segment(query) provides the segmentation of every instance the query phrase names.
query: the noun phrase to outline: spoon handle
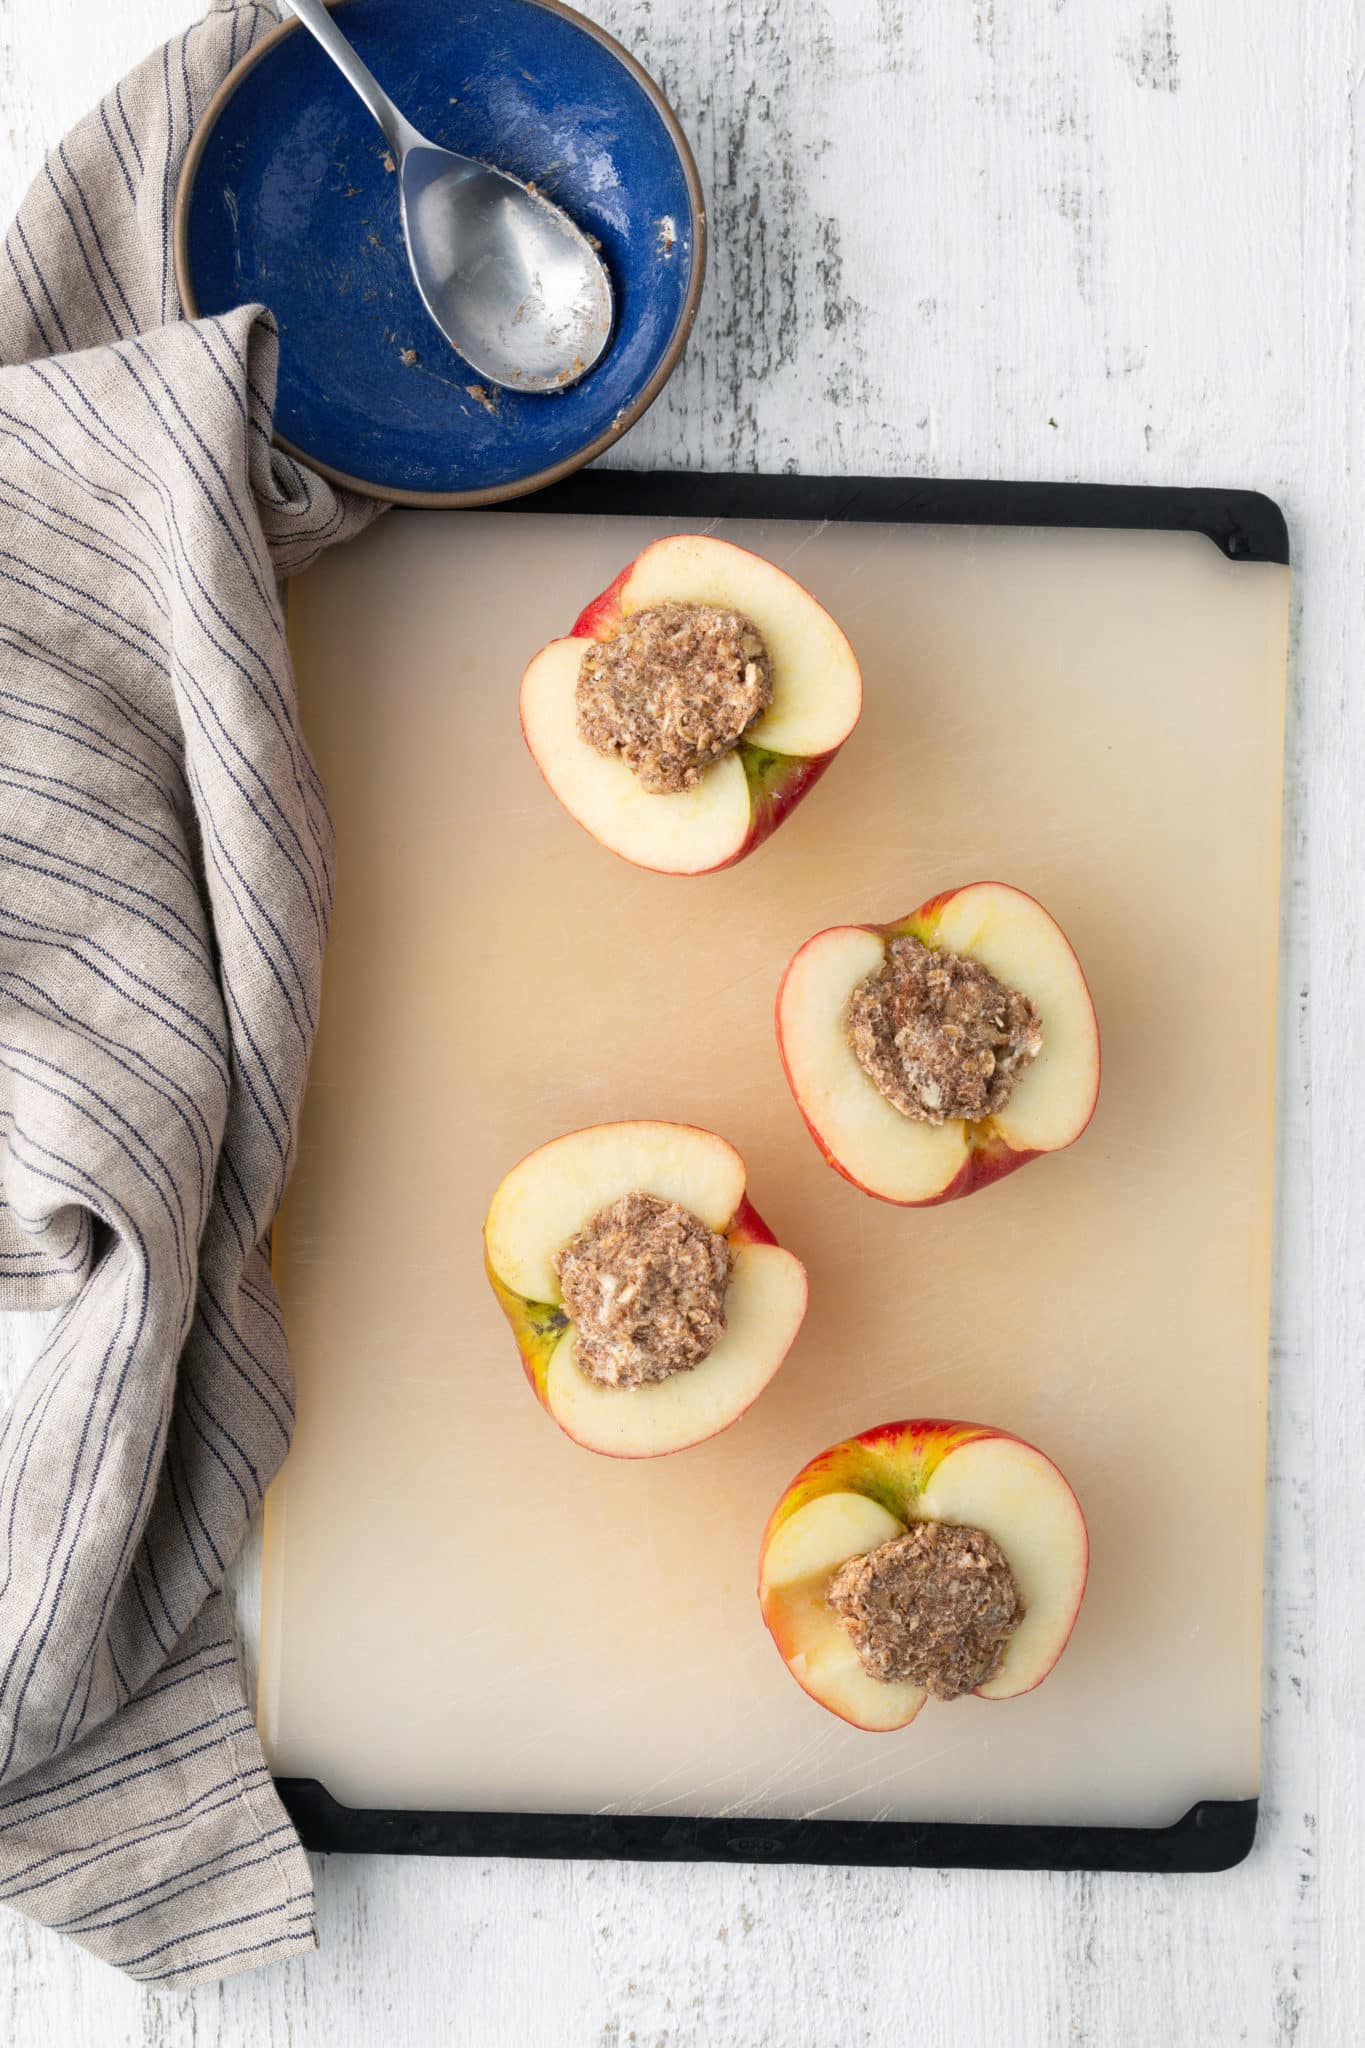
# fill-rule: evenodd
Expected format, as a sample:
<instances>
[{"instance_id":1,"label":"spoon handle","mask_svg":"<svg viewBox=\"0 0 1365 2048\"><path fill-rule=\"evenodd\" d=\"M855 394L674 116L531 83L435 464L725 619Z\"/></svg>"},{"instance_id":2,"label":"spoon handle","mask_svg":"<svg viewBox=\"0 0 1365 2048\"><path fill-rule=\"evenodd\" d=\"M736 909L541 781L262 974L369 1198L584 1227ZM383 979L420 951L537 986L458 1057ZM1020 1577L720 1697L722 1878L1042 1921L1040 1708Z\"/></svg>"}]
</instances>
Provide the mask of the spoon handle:
<instances>
[{"instance_id":1,"label":"spoon handle","mask_svg":"<svg viewBox=\"0 0 1365 2048\"><path fill-rule=\"evenodd\" d=\"M290 10L323 48L362 100L380 127L393 150L399 154L413 142L421 139L380 85L341 32L328 8L319 0L286 0Z\"/></svg>"}]
</instances>

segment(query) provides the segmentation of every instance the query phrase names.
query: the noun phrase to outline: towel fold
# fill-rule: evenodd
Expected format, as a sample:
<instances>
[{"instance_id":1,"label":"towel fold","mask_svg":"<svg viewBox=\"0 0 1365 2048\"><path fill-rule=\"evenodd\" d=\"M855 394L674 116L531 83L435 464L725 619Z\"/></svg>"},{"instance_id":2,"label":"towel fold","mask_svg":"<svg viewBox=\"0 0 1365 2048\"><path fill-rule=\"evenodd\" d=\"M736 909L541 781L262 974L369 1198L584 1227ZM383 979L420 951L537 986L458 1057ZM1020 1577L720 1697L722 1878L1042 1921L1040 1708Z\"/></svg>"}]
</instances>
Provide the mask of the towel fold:
<instances>
[{"instance_id":1,"label":"towel fold","mask_svg":"<svg viewBox=\"0 0 1365 2048\"><path fill-rule=\"evenodd\" d=\"M331 835L319 783L300 733L277 583L374 515L270 447L278 340L260 306L190 323L179 319L169 231L179 164L197 119L231 65L276 19L251 3L218 7L141 66L56 148L22 206L0 264L0 1309L63 1310L0 1428L0 1897L136 1976L185 1984L291 1954L315 1941L310 1868L270 1780L244 1693L220 1582L291 1439L293 1384L269 1262L269 1230L288 1176L316 1019L331 890Z\"/></svg>"}]
</instances>

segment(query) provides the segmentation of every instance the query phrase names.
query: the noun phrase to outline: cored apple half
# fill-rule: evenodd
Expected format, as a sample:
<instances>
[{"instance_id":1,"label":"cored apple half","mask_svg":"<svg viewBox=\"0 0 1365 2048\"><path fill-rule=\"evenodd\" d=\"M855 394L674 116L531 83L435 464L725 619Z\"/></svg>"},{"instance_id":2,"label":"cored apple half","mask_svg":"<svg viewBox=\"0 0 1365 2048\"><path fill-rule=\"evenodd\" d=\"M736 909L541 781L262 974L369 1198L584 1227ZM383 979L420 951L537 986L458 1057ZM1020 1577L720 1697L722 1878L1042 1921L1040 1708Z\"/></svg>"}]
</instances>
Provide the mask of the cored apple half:
<instances>
[{"instance_id":1,"label":"cored apple half","mask_svg":"<svg viewBox=\"0 0 1365 2048\"><path fill-rule=\"evenodd\" d=\"M775 1375L798 1331L807 1307L807 1281L803 1264L782 1248L747 1199L745 1164L733 1146L705 1129L666 1122L635 1121L593 1126L543 1144L512 1169L493 1196L484 1227L486 1265L491 1284L516 1336L527 1379L544 1407L571 1439L591 1450L627 1459L657 1456L700 1443L736 1421ZM735 1257L724 1301L726 1332L702 1362L653 1384L604 1387L586 1375L575 1361L575 1326L566 1314L554 1259L599 1211L631 1192L678 1204L727 1240Z\"/></svg>"},{"instance_id":2,"label":"cored apple half","mask_svg":"<svg viewBox=\"0 0 1365 2048\"><path fill-rule=\"evenodd\" d=\"M653 543L583 610L569 637L552 641L533 658L522 680L520 702L522 732L547 784L572 816L607 848L643 868L678 875L706 873L735 863L769 836L816 783L858 721L862 697L860 670L846 637L823 607L789 575L754 553L707 535L677 535ZM773 694L769 707L733 750L709 765L693 787L666 795L649 792L622 758L598 752L579 735L575 688L587 644L612 638L632 612L666 603L709 605L744 614L759 631L769 656Z\"/></svg>"},{"instance_id":3,"label":"cored apple half","mask_svg":"<svg viewBox=\"0 0 1365 2048\"><path fill-rule=\"evenodd\" d=\"M803 1689L822 1706L860 1729L876 1732L903 1728L917 1716L929 1695L919 1686L869 1676L826 1595L839 1566L902 1535L912 1522L932 1520L982 1529L1003 1551L1023 1601L1023 1619L1008 1641L995 1674L975 1690L977 1698L1010 1699L1037 1687L1056 1664L1073 1630L1088 1574L1088 1535L1080 1506L1062 1474L1039 1450L1002 1431L960 1422L915 1420L881 1425L827 1450L802 1469L783 1495L766 1526L760 1561L759 1594L764 1619L787 1666Z\"/></svg>"},{"instance_id":4,"label":"cored apple half","mask_svg":"<svg viewBox=\"0 0 1365 2048\"><path fill-rule=\"evenodd\" d=\"M803 944L786 971L777 999L777 1034L785 1074L807 1126L829 1164L856 1186L885 1201L913 1207L936 1204L969 1194L1043 1154L1061 1150L1079 1138L1092 1118L1100 1083L1100 1046L1095 1012L1079 962L1061 929L1034 898L1006 884L981 882L942 894L901 920L884 926L838 926L819 933ZM978 961L1003 983L1033 1000L1041 1016L1042 1048L998 1114L978 1122L955 1119L937 1125L910 1119L879 1091L850 1046L847 1029L848 1004L856 986L882 966L889 941L907 933L926 945Z\"/></svg>"}]
</instances>

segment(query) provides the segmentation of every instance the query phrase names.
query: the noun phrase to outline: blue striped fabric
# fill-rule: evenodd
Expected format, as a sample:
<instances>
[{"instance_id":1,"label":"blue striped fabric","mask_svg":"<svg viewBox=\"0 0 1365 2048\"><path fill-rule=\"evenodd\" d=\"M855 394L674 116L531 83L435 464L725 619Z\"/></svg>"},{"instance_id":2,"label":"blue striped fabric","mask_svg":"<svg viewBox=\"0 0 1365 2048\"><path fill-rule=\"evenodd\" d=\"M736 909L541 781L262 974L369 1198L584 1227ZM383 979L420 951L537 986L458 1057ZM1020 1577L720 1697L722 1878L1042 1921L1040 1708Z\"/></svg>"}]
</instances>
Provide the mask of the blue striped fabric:
<instances>
[{"instance_id":1,"label":"blue striped fabric","mask_svg":"<svg viewBox=\"0 0 1365 2048\"><path fill-rule=\"evenodd\" d=\"M220 1583L291 1437L294 1389L269 1264L269 1230L288 1175L315 1024L332 884L326 808L298 726L278 583L373 514L270 449L277 335L261 307L193 325L178 319L169 223L179 163L198 116L228 68L275 20L254 4L218 7L138 69L56 149L25 199L0 264L0 1308L63 1312L0 1428L0 1897L138 1977L186 1983L279 1958L314 1942L310 1870L271 1784L243 1690Z\"/></svg>"}]
</instances>

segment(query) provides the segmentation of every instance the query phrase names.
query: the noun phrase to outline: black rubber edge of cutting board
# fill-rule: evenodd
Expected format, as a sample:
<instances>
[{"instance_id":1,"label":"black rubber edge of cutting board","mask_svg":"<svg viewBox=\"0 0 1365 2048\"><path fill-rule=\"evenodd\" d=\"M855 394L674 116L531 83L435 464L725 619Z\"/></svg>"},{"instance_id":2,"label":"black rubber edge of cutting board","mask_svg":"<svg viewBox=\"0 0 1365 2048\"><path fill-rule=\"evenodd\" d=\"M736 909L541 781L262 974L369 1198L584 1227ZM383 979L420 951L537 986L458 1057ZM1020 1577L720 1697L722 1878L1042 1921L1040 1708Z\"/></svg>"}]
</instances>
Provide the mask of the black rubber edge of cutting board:
<instances>
[{"instance_id":1,"label":"black rubber edge of cutting board","mask_svg":"<svg viewBox=\"0 0 1365 2048\"><path fill-rule=\"evenodd\" d=\"M587 469L544 491L491 508L501 513L563 512L691 519L734 518L1197 532L1209 538L1231 561L1289 563L1289 540L1283 512L1262 492L1201 487L1143 486L912 478L653 472Z\"/></svg>"},{"instance_id":2,"label":"black rubber edge of cutting board","mask_svg":"<svg viewBox=\"0 0 1365 2048\"><path fill-rule=\"evenodd\" d=\"M708 1818L366 1809L345 1807L314 1778L279 1778L274 1782L306 1848L322 1852L845 1865L1212 1873L1234 1868L1251 1852L1257 1828L1258 1800L1200 1801L1167 1828L972 1823L766 1819L737 1823ZM1289 564L1288 532L1282 511L1271 498L1256 491L1039 482L598 470L586 470L538 494L487 509L502 513L563 513L697 519L736 518L1198 532L1232 561Z\"/></svg>"},{"instance_id":3,"label":"black rubber edge of cutting board","mask_svg":"<svg viewBox=\"0 0 1365 2048\"><path fill-rule=\"evenodd\" d=\"M871 1822L760 1818L749 1821L692 1817L366 1809L343 1806L314 1778L281 1778L275 1784L306 1849L330 1853L453 1855L689 1862L796 1863L823 1865L1200 1873L1222 1872L1241 1862L1253 1848L1259 1801L1202 1801L1167 1828L1019 1824Z\"/></svg>"}]
</instances>

